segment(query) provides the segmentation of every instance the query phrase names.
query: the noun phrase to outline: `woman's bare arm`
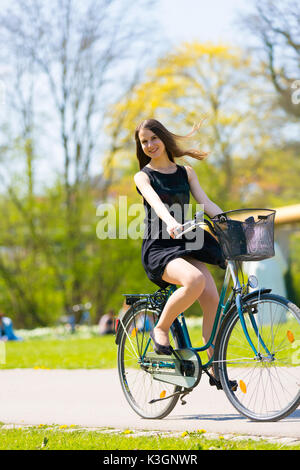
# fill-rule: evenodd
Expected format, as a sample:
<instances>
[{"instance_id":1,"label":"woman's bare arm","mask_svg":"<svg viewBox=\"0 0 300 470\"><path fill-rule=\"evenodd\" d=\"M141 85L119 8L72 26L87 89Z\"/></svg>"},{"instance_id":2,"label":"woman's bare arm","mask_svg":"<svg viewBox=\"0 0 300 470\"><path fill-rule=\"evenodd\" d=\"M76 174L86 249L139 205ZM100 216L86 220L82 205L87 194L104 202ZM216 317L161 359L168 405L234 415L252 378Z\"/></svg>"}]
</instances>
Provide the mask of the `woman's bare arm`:
<instances>
[{"instance_id":1,"label":"woman's bare arm","mask_svg":"<svg viewBox=\"0 0 300 470\"><path fill-rule=\"evenodd\" d=\"M163 220L166 224L168 233L173 237L172 230L177 228L182 227L172 216L158 195L152 187L148 175L144 172L140 171L134 175L134 180L137 187L140 191L145 199L154 210L158 217Z\"/></svg>"},{"instance_id":2,"label":"woman's bare arm","mask_svg":"<svg viewBox=\"0 0 300 470\"><path fill-rule=\"evenodd\" d=\"M212 217L223 212L221 208L216 205L215 203L210 200L204 191L201 187L196 174L192 167L188 166L185 166L188 174L188 179L190 187L190 191L197 202L204 205L204 209L205 213Z\"/></svg>"}]
</instances>

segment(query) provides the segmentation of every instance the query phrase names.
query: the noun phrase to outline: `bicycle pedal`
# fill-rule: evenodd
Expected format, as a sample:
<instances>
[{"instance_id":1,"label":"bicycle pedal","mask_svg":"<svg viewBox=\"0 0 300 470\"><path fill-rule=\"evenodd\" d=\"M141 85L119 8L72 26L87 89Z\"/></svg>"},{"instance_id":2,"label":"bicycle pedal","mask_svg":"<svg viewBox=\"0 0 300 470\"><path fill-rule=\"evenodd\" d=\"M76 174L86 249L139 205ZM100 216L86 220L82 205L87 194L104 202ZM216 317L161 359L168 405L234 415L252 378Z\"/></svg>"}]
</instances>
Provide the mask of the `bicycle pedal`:
<instances>
[{"instance_id":1,"label":"bicycle pedal","mask_svg":"<svg viewBox=\"0 0 300 470\"><path fill-rule=\"evenodd\" d=\"M209 379L209 384L212 386L216 386L217 390L221 390L223 389L220 381L216 380L213 376L210 376Z\"/></svg>"}]
</instances>

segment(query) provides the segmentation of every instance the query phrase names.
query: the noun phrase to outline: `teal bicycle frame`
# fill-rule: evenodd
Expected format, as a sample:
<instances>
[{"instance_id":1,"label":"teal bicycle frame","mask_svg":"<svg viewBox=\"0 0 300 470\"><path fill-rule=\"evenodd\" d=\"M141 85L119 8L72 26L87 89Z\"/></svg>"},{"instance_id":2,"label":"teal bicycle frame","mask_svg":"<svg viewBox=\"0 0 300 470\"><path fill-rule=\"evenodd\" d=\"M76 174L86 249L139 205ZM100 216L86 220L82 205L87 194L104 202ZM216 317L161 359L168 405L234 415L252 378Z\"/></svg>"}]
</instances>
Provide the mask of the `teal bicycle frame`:
<instances>
[{"instance_id":1,"label":"teal bicycle frame","mask_svg":"<svg viewBox=\"0 0 300 470\"><path fill-rule=\"evenodd\" d=\"M218 306L212 330L210 337L207 343L201 347L193 348L188 331L184 315L185 314L181 313L178 318L181 324L185 342L187 347L192 349L198 352L202 352L210 348L210 347L214 348L213 342L216 336L218 324L221 323L224 317L228 311L232 302L233 290L228 297L225 304L224 303L231 276L233 277L234 285L240 288L240 284L235 274L234 267L232 266L233 262L229 260L227 267L221 292ZM213 356L207 363L202 365L203 368L209 368L213 360ZM170 289L170 295L177 290L175 286Z\"/></svg>"},{"instance_id":2,"label":"teal bicycle frame","mask_svg":"<svg viewBox=\"0 0 300 470\"><path fill-rule=\"evenodd\" d=\"M193 350L199 353L204 351L211 347L215 348L213 343L217 333L218 325L221 324L225 316L228 312L233 302L233 295L235 295L235 304L237 309L244 334L256 358L260 358L260 354L257 350L250 337L243 314L242 297L243 299L243 288L240 283L236 270L235 261L228 261L223 284L221 291L219 302L212 330L210 337L207 343L201 347L193 348L190 338L184 315L182 312L178 317L184 337L185 347ZM270 357L271 354L260 336L254 315L250 315L251 324L260 344ZM233 288L226 300L226 295L231 277L233 281ZM214 359L213 355L208 362L202 365L203 369L209 368ZM176 291L177 287L175 286L171 286L169 292L168 298ZM142 359L143 360L151 340L149 339L146 346Z\"/></svg>"}]
</instances>

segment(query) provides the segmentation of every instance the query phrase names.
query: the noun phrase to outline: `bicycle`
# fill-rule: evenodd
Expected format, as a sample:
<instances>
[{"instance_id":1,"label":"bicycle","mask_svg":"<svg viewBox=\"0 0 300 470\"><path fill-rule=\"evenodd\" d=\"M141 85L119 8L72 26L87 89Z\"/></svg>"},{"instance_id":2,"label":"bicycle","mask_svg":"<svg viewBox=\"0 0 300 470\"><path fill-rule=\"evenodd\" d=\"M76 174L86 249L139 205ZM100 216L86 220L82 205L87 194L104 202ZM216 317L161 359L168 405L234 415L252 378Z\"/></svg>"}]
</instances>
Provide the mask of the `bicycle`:
<instances>
[{"instance_id":1,"label":"bicycle","mask_svg":"<svg viewBox=\"0 0 300 470\"><path fill-rule=\"evenodd\" d=\"M129 404L137 414L146 419L162 419L172 411L179 399L185 404L184 397L198 385L204 372L212 377L209 371L213 366L214 377L221 382L222 388L231 403L239 413L254 421L277 421L291 414L300 404L300 309L288 300L271 292L270 288L257 288L256 277L250 276L245 284L242 266L243 261L265 259L274 256L274 223L275 211L267 209L247 209L225 212L209 220L199 218L204 214L197 213L193 219L184 224L181 236L206 224L218 239L227 262L219 303L210 338L202 347L193 347L184 314L180 313L170 328L173 356L158 356L151 348L149 333L157 321L167 300L178 287L171 285L152 294L124 294L129 309L117 319L115 341L118 346L118 370L122 389ZM213 347L214 353L211 359L203 364L199 353L206 351L209 347ZM238 382L234 390L230 387L229 380Z\"/></svg>"}]
</instances>

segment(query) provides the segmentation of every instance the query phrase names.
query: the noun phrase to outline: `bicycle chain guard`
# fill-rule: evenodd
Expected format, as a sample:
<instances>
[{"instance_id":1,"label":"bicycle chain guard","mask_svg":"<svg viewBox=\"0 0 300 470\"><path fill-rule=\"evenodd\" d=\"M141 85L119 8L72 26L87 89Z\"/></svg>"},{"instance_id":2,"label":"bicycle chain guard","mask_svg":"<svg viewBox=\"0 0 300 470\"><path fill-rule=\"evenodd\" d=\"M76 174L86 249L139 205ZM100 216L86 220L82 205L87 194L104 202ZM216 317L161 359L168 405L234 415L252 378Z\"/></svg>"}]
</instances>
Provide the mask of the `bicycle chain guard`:
<instances>
[{"instance_id":1,"label":"bicycle chain guard","mask_svg":"<svg viewBox=\"0 0 300 470\"><path fill-rule=\"evenodd\" d=\"M198 385L202 374L202 367L201 360L196 351L188 348L184 349L176 349L172 356L157 355L156 353L148 352L143 362L142 366L145 370L153 375L153 379L186 388L193 388Z\"/></svg>"}]
</instances>

